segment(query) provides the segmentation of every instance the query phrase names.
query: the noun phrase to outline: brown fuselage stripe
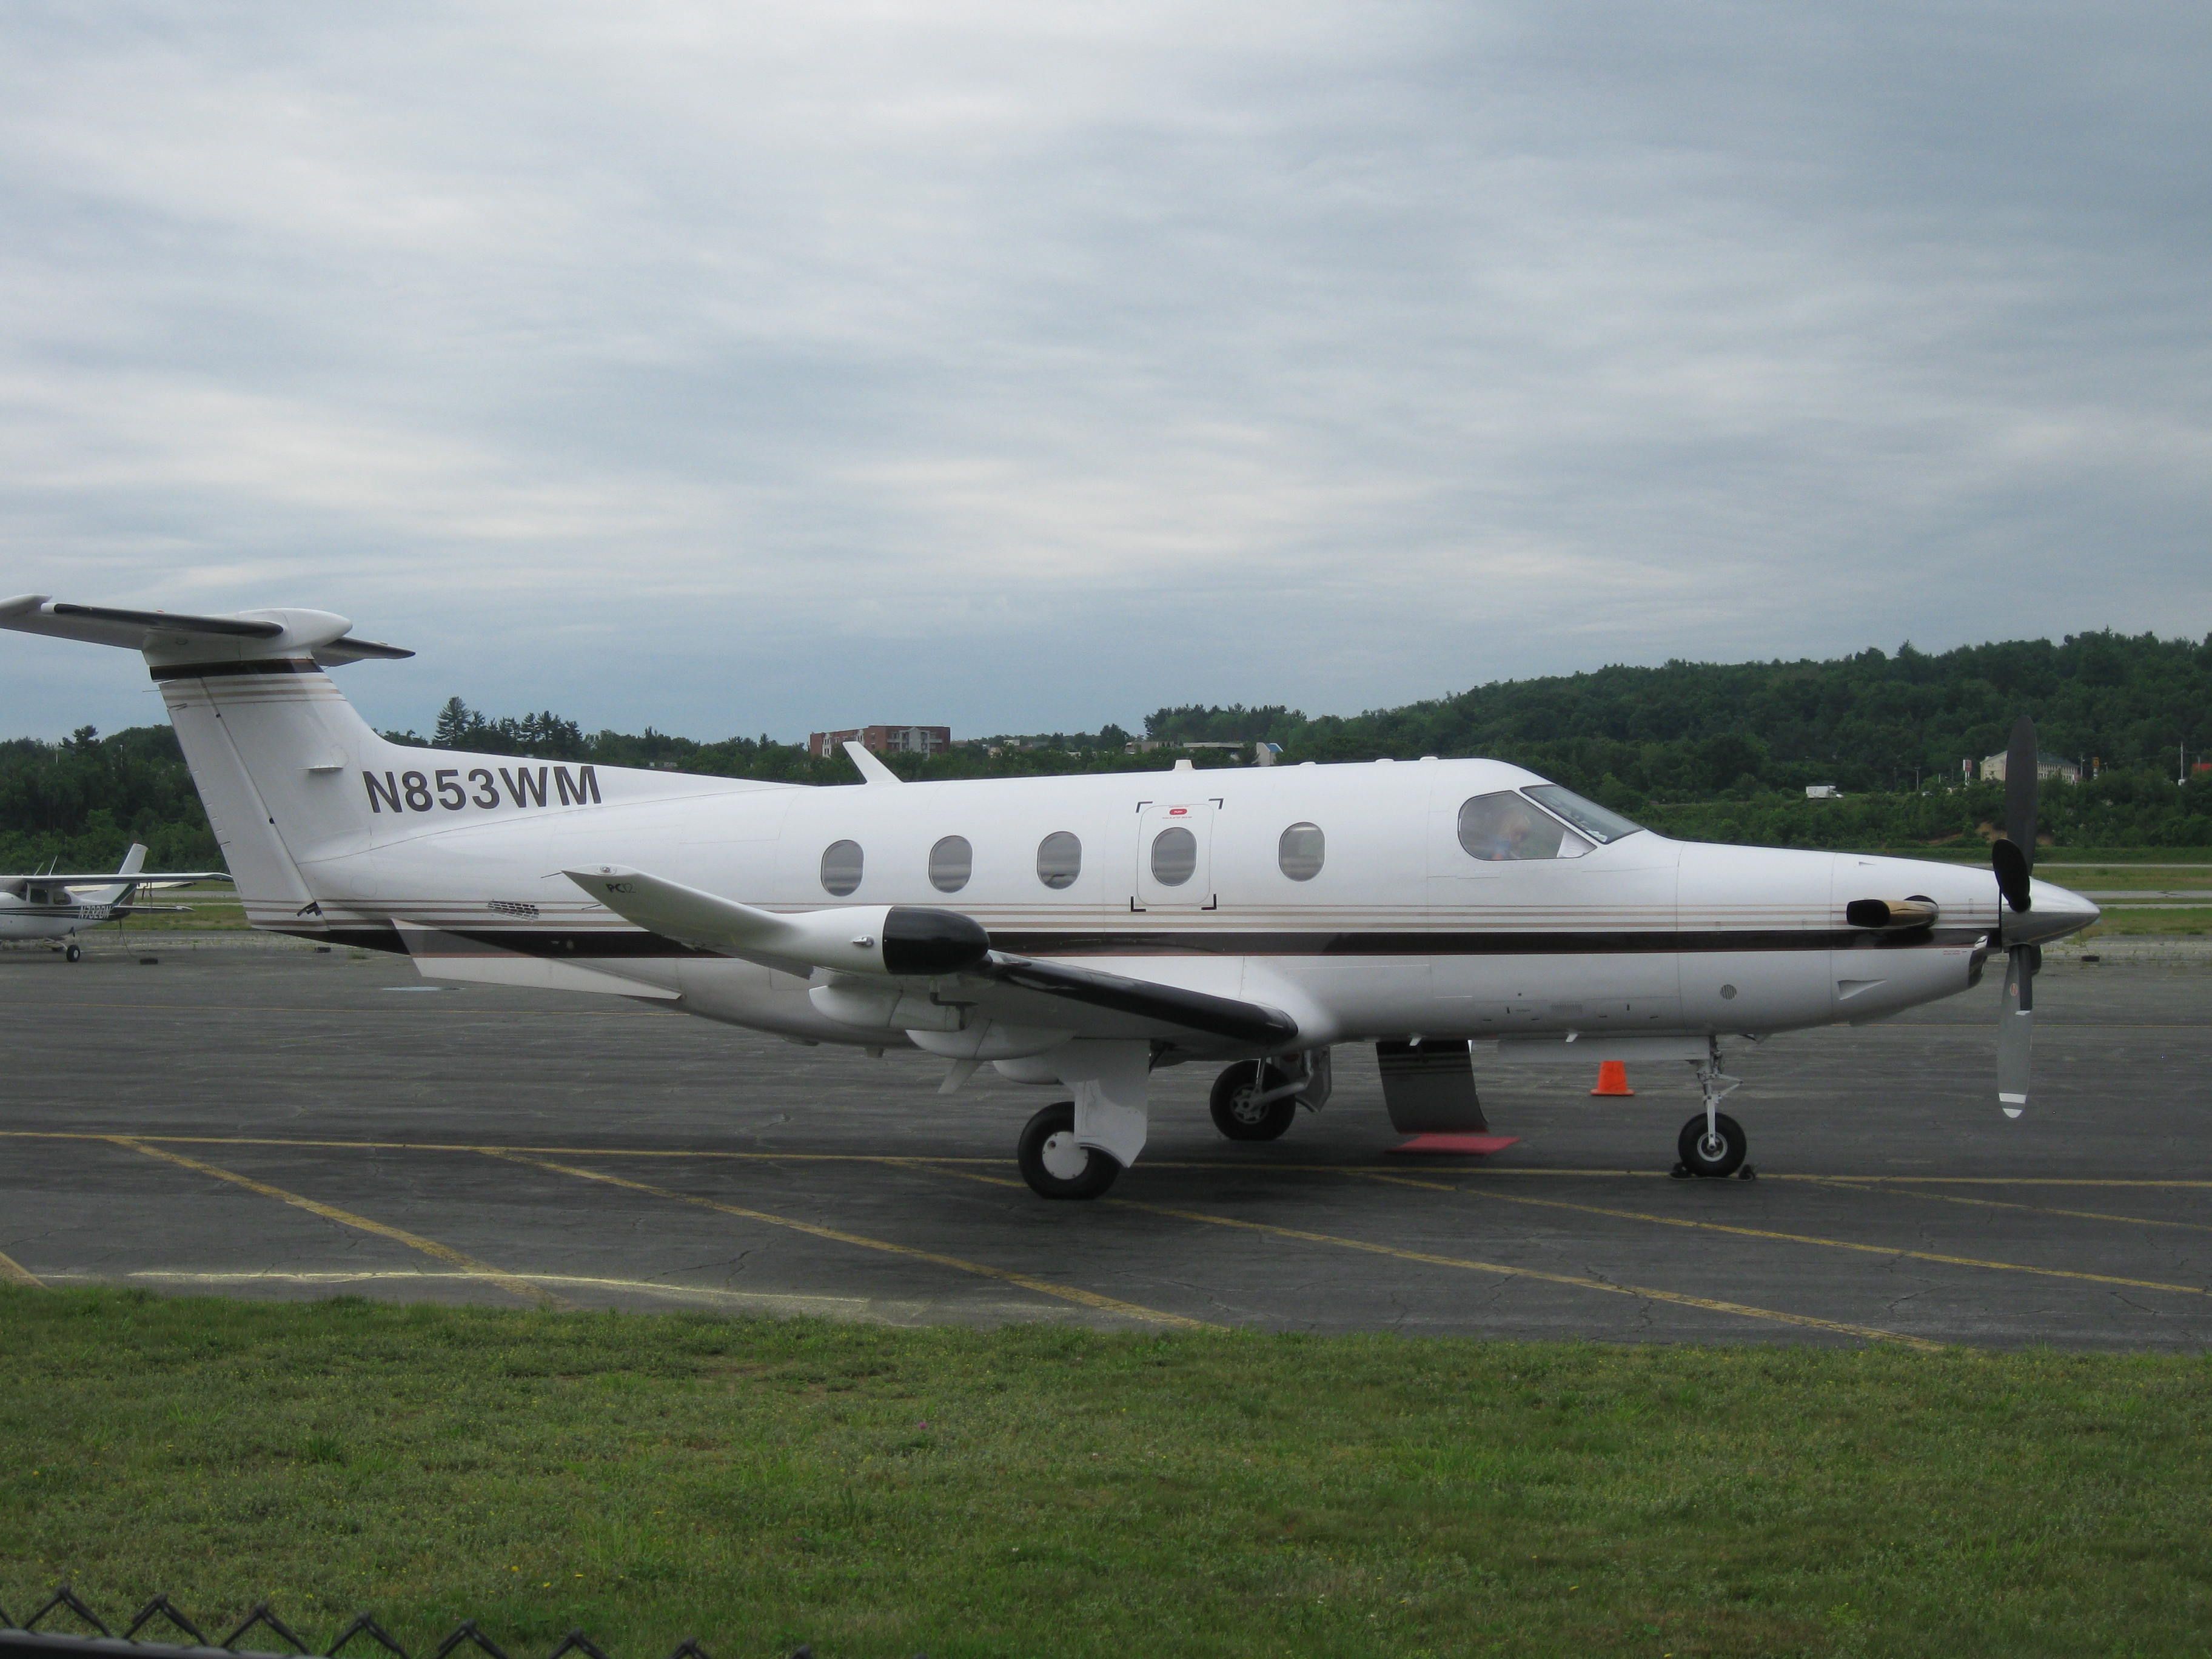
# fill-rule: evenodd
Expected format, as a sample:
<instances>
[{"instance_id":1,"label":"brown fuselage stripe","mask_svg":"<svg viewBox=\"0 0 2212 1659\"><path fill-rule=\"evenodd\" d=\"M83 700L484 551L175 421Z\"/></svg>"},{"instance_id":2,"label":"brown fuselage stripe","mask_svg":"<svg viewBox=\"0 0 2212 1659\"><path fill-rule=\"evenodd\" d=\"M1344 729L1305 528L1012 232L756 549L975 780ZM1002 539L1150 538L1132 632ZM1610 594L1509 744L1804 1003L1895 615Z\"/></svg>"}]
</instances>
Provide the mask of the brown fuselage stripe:
<instances>
[{"instance_id":1,"label":"brown fuselage stripe","mask_svg":"<svg viewBox=\"0 0 2212 1659\"><path fill-rule=\"evenodd\" d=\"M1937 929L1908 934L1871 934L1848 929L1538 932L1233 932L1194 929L1110 932L1008 932L992 934L993 947L1021 956L1057 958L1077 957L1291 957L1312 958L1646 955L1972 947L1986 936L1986 929ZM555 959L714 958L717 956L641 930L446 927L438 932L486 950ZM407 949L393 927L341 925L325 928L292 926L272 930L316 940L392 951ZM424 940L422 953L430 957L478 954Z\"/></svg>"}]
</instances>

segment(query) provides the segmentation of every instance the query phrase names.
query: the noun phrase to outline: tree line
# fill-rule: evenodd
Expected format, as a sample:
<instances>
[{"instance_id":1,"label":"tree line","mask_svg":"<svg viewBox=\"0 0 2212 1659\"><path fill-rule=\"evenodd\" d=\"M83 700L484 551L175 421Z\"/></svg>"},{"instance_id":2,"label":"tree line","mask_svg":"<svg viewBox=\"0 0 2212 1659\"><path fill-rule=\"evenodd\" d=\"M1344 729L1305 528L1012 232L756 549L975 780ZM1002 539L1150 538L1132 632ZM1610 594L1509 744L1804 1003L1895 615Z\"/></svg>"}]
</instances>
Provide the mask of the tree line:
<instances>
[{"instance_id":1,"label":"tree line","mask_svg":"<svg viewBox=\"0 0 2212 1659\"><path fill-rule=\"evenodd\" d=\"M1158 744L1272 742L1284 763L1484 755L1522 763L1674 836L1777 845L1899 848L1978 839L2002 814L1998 785L1961 781L1960 763L2001 750L2018 713L2035 718L2044 757L2082 762L2095 776L2043 789L2043 829L2057 846L2212 847L2212 774L2177 787L2178 751L2194 760L2212 747L2212 642L2097 633L1924 653L1907 646L1825 661L1665 665L1488 684L1449 696L1351 715L1310 716L1284 706L1164 706L1144 720L1145 737ZM21 870L51 859L89 868L113 862L133 838L171 866L211 861L217 851L170 730L144 727L103 738L88 726L58 744L24 738L0 744L0 866ZM850 763L762 736L704 742L653 731L591 732L553 711L492 718L453 697L435 713L430 734L387 733L398 741L455 750L815 784L852 782ZM1160 753L1128 754L1130 734L1110 723L1096 732L1004 737L929 757L890 757L901 775L917 780L1159 769ZM1249 751L1198 753L1200 766L1247 763ZM1835 784L1843 799L1807 801L1809 784Z\"/></svg>"}]
</instances>

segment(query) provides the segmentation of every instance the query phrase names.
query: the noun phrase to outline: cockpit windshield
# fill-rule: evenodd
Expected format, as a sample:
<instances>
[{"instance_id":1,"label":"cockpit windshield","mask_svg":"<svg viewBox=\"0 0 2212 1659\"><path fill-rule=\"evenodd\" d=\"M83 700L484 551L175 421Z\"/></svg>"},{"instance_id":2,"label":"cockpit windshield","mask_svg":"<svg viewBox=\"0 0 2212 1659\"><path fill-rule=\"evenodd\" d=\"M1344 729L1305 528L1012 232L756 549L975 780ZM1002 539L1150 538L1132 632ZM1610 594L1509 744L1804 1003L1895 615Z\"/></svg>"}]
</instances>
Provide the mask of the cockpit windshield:
<instances>
[{"instance_id":1,"label":"cockpit windshield","mask_svg":"<svg viewBox=\"0 0 2212 1659\"><path fill-rule=\"evenodd\" d=\"M1600 844L1607 844L1642 830L1644 826L1554 783L1528 787L1522 793Z\"/></svg>"}]
</instances>

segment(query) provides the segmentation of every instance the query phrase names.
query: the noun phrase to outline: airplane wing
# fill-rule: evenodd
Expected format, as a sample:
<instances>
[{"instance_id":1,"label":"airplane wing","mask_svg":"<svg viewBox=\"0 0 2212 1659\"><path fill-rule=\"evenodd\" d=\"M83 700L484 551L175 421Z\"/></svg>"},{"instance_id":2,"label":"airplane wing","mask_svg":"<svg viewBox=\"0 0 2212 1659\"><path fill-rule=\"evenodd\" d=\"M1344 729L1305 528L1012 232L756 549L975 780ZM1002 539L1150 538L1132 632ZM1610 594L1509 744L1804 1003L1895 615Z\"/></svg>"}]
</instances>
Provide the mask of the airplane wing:
<instances>
[{"instance_id":1,"label":"airplane wing","mask_svg":"<svg viewBox=\"0 0 2212 1659\"><path fill-rule=\"evenodd\" d=\"M937 1001L957 1000L1015 1024L1061 1024L1077 1012L1087 1035L1115 1035L1174 1041L1194 1036L1238 1046L1280 1047L1295 1039L1299 1027L1287 1013L1259 1004L1173 984L998 951L979 923L957 912L909 906L840 907L799 912L769 912L620 866L564 872L594 899L641 927L692 947L743 958L805 976L820 969L890 988L902 985L926 997L948 978L957 981L951 993L938 992Z\"/></svg>"},{"instance_id":2,"label":"airplane wing","mask_svg":"<svg viewBox=\"0 0 2212 1659\"><path fill-rule=\"evenodd\" d=\"M21 898L27 888L63 889L93 886L100 887L133 886L143 888L179 886L209 882L233 882L233 877L225 871L152 873L85 872L53 872L0 874L0 890Z\"/></svg>"}]
</instances>

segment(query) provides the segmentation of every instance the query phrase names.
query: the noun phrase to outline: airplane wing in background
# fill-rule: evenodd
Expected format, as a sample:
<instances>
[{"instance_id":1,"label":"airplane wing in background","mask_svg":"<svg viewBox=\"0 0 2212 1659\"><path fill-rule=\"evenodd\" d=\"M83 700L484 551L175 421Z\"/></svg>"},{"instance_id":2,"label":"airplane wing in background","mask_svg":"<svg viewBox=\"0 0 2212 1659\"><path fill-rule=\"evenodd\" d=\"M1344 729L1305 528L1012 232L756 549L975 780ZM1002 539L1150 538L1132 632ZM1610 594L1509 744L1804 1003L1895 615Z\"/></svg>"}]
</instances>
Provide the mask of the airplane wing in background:
<instances>
[{"instance_id":1,"label":"airplane wing in background","mask_svg":"<svg viewBox=\"0 0 2212 1659\"><path fill-rule=\"evenodd\" d=\"M183 872L140 873L100 872L23 873L0 874L0 890L21 898L28 889L67 890L81 887L112 887L125 885L144 888L188 885L208 882L230 883L234 878L225 871Z\"/></svg>"}]
</instances>

